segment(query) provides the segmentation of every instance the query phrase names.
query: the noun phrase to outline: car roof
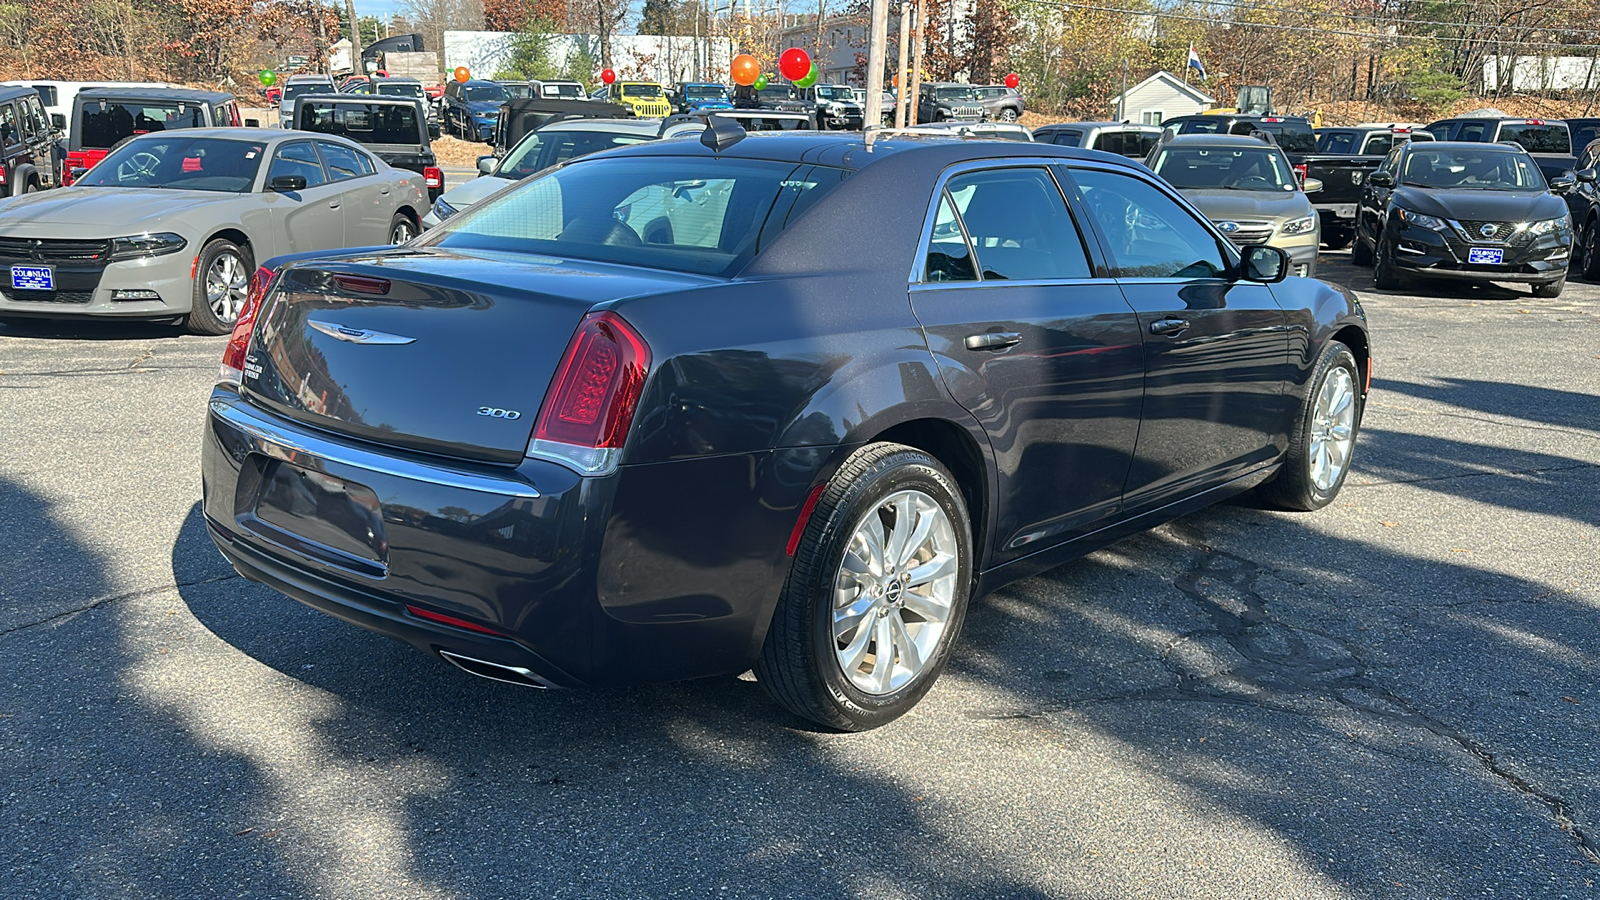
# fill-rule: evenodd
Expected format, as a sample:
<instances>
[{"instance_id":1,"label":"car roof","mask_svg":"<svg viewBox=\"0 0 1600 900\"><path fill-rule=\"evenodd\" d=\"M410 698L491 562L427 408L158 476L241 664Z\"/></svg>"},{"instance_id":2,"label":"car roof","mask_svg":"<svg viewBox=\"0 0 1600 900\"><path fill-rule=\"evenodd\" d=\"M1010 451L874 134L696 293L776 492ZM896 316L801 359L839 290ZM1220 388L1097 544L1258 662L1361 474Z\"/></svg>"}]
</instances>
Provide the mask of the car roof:
<instances>
[{"instance_id":1,"label":"car roof","mask_svg":"<svg viewBox=\"0 0 1600 900\"><path fill-rule=\"evenodd\" d=\"M200 102L213 102L235 99L232 93L180 88L119 87L112 85L102 87L89 88L79 92L76 97L89 100L100 99L139 98L173 99Z\"/></svg>"},{"instance_id":2,"label":"car roof","mask_svg":"<svg viewBox=\"0 0 1600 900\"><path fill-rule=\"evenodd\" d=\"M663 120L658 118L619 118L575 117L559 119L548 123L534 130L541 132L570 131L584 130L589 131L601 130L619 134L637 134L655 137L660 132Z\"/></svg>"},{"instance_id":3,"label":"car roof","mask_svg":"<svg viewBox=\"0 0 1600 900\"><path fill-rule=\"evenodd\" d=\"M5 86L0 86L0 101L13 99L20 96L37 95L37 91L32 86L17 86L7 85Z\"/></svg>"},{"instance_id":4,"label":"car roof","mask_svg":"<svg viewBox=\"0 0 1600 900\"><path fill-rule=\"evenodd\" d=\"M1047 129L1068 128L1104 128L1111 127L1140 130L1146 130L1161 131L1161 126L1142 123L1121 122L1113 121L1082 121L1078 122L1071 122L1051 123L1036 127L1035 131Z\"/></svg>"},{"instance_id":5,"label":"car roof","mask_svg":"<svg viewBox=\"0 0 1600 900\"><path fill-rule=\"evenodd\" d=\"M322 74L310 73L302 73L300 74L290 75L284 83L325 82L330 82L333 80L331 76Z\"/></svg>"},{"instance_id":6,"label":"car roof","mask_svg":"<svg viewBox=\"0 0 1600 900\"><path fill-rule=\"evenodd\" d=\"M1188 135L1176 135L1168 138L1161 146L1195 146L1202 145L1222 147L1277 147L1256 137L1245 135L1192 134Z\"/></svg>"},{"instance_id":7,"label":"car roof","mask_svg":"<svg viewBox=\"0 0 1600 900\"><path fill-rule=\"evenodd\" d=\"M1526 149L1517 144L1508 142L1433 141L1429 142L1425 141L1418 144L1407 142L1405 147L1426 150L1483 151L1487 150L1498 152L1527 154Z\"/></svg>"}]
</instances>

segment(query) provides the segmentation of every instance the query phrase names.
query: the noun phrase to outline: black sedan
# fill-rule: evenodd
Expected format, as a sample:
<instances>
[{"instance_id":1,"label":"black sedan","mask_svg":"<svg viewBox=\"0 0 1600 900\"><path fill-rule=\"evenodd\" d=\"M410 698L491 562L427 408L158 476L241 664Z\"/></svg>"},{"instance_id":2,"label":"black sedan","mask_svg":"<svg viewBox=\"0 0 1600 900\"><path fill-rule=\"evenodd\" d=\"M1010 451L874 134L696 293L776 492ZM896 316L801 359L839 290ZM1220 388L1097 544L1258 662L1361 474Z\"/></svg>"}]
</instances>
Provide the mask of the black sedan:
<instances>
[{"instance_id":1,"label":"black sedan","mask_svg":"<svg viewBox=\"0 0 1600 900\"><path fill-rule=\"evenodd\" d=\"M1558 297L1565 285L1573 243L1573 229L1567 203L1558 195L1570 192L1575 182L1570 174L1546 182L1534 158L1517 145L1452 142L1408 143L1392 151L1368 179L1357 212L1357 234L1351 257L1356 265L1373 265L1375 286L1385 290L1399 288L1402 275L1444 279L1530 283L1536 297Z\"/></svg>"},{"instance_id":2,"label":"black sedan","mask_svg":"<svg viewBox=\"0 0 1600 900\"><path fill-rule=\"evenodd\" d=\"M1076 149L958 139L795 133L750 136L722 122L705 138L646 143L569 162L468 210L403 248L268 263L258 275L211 400L203 452L204 512L215 543L241 574L345 620L410 642L476 675L528 685L572 686L738 674L750 668L784 707L826 726L854 731L884 724L913 706L944 668L972 598L1253 486L1285 508L1311 510L1331 502L1346 478L1371 372L1366 318L1349 291L1291 277L1281 250L1257 246L1240 253L1179 195L1138 164Z\"/></svg>"}]
</instances>

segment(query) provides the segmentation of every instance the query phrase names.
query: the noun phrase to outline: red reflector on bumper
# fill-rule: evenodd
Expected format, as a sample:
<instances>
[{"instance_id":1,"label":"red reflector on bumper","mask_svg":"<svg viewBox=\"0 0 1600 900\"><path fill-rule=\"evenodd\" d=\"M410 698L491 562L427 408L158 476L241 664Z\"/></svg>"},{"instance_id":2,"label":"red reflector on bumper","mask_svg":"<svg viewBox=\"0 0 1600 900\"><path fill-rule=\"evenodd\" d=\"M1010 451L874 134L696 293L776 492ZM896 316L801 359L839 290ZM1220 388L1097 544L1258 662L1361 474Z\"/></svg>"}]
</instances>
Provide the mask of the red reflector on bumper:
<instances>
[{"instance_id":1,"label":"red reflector on bumper","mask_svg":"<svg viewBox=\"0 0 1600 900\"><path fill-rule=\"evenodd\" d=\"M413 606L408 605L404 608L411 614L428 621L476 632L498 636L502 636L501 633L485 626L465 620Z\"/></svg>"},{"instance_id":2,"label":"red reflector on bumper","mask_svg":"<svg viewBox=\"0 0 1600 900\"><path fill-rule=\"evenodd\" d=\"M804 530L826 484L818 484L810 493L801 508L799 515L786 546L786 554L793 558Z\"/></svg>"}]
</instances>

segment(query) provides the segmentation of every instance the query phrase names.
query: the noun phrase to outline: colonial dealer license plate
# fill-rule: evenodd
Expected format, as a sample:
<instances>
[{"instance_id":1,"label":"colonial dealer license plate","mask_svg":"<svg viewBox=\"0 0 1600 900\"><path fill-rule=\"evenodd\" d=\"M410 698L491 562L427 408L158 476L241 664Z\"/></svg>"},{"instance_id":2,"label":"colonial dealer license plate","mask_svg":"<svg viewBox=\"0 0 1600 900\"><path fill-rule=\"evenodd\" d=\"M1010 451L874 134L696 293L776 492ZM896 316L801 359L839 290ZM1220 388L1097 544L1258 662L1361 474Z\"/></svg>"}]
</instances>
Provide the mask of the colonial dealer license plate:
<instances>
[{"instance_id":1,"label":"colonial dealer license plate","mask_svg":"<svg viewBox=\"0 0 1600 900\"><path fill-rule=\"evenodd\" d=\"M53 271L51 267L45 266L12 266L11 271L11 283L13 288L18 290L49 291L55 290L53 279Z\"/></svg>"},{"instance_id":2,"label":"colonial dealer license plate","mask_svg":"<svg viewBox=\"0 0 1600 900\"><path fill-rule=\"evenodd\" d=\"M1468 251L1468 264L1502 264L1504 250L1499 248L1473 248Z\"/></svg>"}]
</instances>

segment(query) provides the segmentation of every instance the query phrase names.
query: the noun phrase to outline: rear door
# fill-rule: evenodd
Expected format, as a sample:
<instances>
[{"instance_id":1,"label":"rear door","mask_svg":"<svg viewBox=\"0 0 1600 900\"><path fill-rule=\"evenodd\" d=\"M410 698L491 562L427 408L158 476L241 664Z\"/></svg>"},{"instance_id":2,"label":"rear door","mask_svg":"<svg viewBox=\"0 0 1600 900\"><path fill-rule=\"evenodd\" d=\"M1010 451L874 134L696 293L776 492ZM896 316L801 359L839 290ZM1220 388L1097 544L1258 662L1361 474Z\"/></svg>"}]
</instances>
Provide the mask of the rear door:
<instances>
[{"instance_id":1,"label":"rear door","mask_svg":"<svg viewBox=\"0 0 1600 900\"><path fill-rule=\"evenodd\" d=\"M952 395L981 422L993 449L999 476L993 563L1002 563L1096 528L1116 512L1138 432L1144 362L1138 323L1131 307L1090 254L1049 166L1044 164L964 167L949 175L925 229L922 273L911 289L912 304Z\"/></svg>"},{"instance_id":2,"label":"rear door","mask_svg":"<svg viewBox=\"0 0 1600 900\"><path fill-rule=\"evenodd\" d=\"M1136 313L1144 344L1145 376L1142 422L1125 492L1128 511L1158 507L1237 476L1276 458L1285 450L1289 414L1285 384L1289 374L1287 319L1267 285L1233 279L1234 256L1219 237L1172 195L1129 172L1071 166L1070 177L1115 271L1123 294Z\"/></svg>"},{"instance_id":3,"label":"rear door","mask_svg":"<svg viewBox=\"0 0 1600 900\"><path fill-rule=\"evenodd\" d=\"M270 163L266 183L268 187L277 176L296 175L306 178L306 186L300 191L276 193L270 199L273 225L277 235L277 246L284 252L292 253L345 247L350 245L347 239L341 186L332 183L311 140L302 140L279 144Z\"/></svg>"}]
</instances>

